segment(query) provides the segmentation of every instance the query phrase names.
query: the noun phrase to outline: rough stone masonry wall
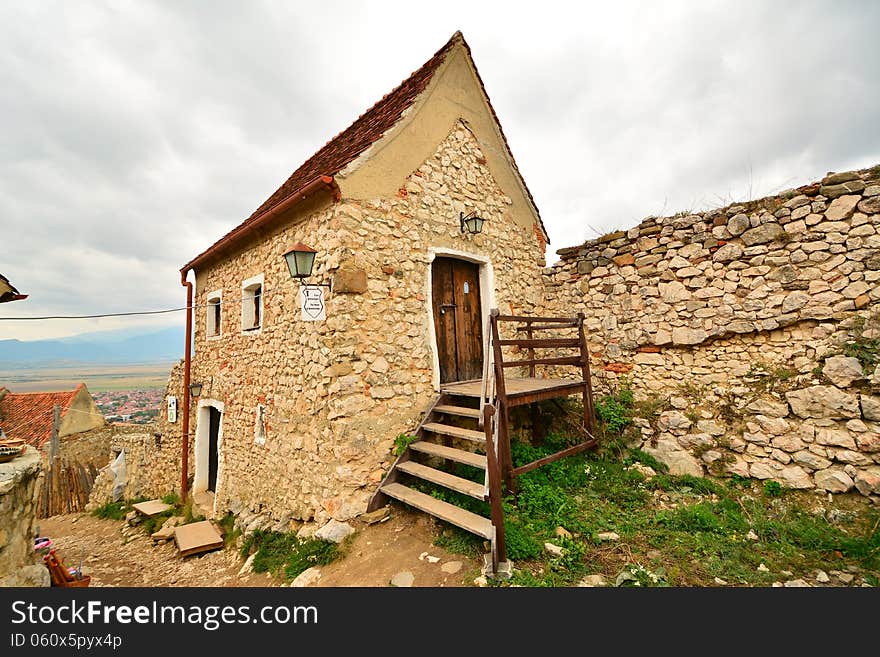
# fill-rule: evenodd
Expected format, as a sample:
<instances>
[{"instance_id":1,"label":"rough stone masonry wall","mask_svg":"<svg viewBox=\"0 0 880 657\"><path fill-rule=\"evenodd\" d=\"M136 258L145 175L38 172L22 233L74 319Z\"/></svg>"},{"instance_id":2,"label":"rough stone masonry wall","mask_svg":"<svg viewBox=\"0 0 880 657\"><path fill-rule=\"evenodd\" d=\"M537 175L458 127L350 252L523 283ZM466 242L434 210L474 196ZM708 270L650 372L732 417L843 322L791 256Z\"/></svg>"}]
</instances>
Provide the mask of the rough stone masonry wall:
<instances>
[{"instance_id":1,"label":"rough stone masonry wall","mask_svg":"<svg viewBox=\"0 0 880 657\"><path fill-rule=\"evenodd\" d=\"M204 304L207 292L223 289L224 312L221 338L206 339L204 312L197 313L193 380L205 383L200 399L221 401L225 408L215 511L248 509L252 513L306 520L347 519L363 511L393 458L392 447L396 435L412 430L432 396L432 347L429 330L430 248L447 248L491 259L495 283L495 303L505 311L533 311L541 301L536 278L544 264L544 243L536 229L524 229L510 218L511 201L492 177L478 143L465 124L459 122L427 161L403 181L396 197L360 201L347 198L269 236L238 255L225 260L201 273L197 303ZM333 291L327 295L327 320L318 322L301 322L297 286L292 282L283 259L284 252L298 240L320 249L311 281L333 280ZM258 335L241 334L239 297L243 279L264 273L265 301L263 328ZM458 212L477 210L487 219L482 235L471 236L460 233ZM256 404L266 405L266 444L255 442Z\"/></svg>"},{"instance_id":2,"label":"rough stone masonry wall","mask_svg":"<svg viewBox=\"0 0 880 657\"><path fill-rule=\"evenodd\" d=\"M114 433L113 425L107 425L100 428L69 435L59 439L59 455L63 461L76 462L86 465L90 463L100 468L105 464L109 456L111 439ZM43 458L48 460L49 445L47 442L43 448Z\"/></svg>"},{"instance_id":3,"label":"rough stone masonry wall","mask_svg":"<svg viewBox=\"0 0 880 657\"><path fill-rule=\"evenodd\" d=\"M700 213L647 218L631 230L612 233L578 247L561 249L559 263L545 269L546 303L551 312L585 311L600 392L625 374L639 397L660 396L667 404L657 421L641 420L644 445L682 470L698 474L708 470L774 480L796 488L817 487L836 492L856 488L864 494L880 494L880 372L874 372L873 359L880 342L879 301L880 293L880 166L871 169L829 175L823 180L780 195Z\"/></svg>"},{"instance_id":4,"label":"rough stone masonry wall","mask_svg":"<svg viewBox=\"0 0 880 657\"><path fill-rule=\"evenodd\" d=\"M112 425L113 429L109 440L110 454L109 459L103 462L90 492L87 510L91 511L111 501L114 484L114 477L109 466L121 451L125 450L126 476L122 499L131 499L141 497L156 498L172 492L179 492L180 484L180 462L179 441L173 445L163 441L163 437L154 423L145 425Z\"/></svg>"},{"instance_id":5,"label":"rough stone masonry wall","mask_svg":"<svg viewBox=\"0 0 880 657\"><path fill-rule=\"evenodd\" d=\"M25 454L0 465L0 586L49 586L49 576L47 568L37 561L33 548L33 539L35 535L35 512L34 495L37 479L42 470L41 454L32 447L28 447Z\"/></svg>"}]
</instances>

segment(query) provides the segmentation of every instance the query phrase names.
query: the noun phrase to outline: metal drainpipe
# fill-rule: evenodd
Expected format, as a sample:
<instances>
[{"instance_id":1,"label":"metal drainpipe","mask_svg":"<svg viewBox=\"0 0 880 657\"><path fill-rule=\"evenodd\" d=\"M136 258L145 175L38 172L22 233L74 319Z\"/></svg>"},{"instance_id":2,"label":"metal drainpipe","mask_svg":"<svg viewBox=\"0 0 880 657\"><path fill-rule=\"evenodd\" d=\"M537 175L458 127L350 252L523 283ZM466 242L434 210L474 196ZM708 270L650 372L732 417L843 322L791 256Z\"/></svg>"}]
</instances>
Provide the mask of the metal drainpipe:
<instances>
[{"instance_id":1,"label":"metal drainpipe","mask_svg":"<svg viewBox=\"0 0 880 657\"><path fill-rule=\"evenodd\" d=\"M181 271L181 284L187 288L186 317L186 337L184 367L184 381L182 431L182 452L181 461L182 465L181 482L181 500L185 501L187 497L188 467L189 432L190 408L190 389L192 326L193 284L186 280L186 272Z\"/></svg>"}]
</instances>

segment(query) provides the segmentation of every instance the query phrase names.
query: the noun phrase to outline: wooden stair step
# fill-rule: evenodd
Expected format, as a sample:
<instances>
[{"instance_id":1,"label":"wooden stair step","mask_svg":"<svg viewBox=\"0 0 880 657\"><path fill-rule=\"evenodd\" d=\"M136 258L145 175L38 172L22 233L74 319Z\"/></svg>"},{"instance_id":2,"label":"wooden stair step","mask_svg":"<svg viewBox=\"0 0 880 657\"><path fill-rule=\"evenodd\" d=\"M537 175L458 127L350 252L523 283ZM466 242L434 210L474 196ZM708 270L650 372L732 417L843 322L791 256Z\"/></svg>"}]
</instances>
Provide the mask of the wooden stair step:
<instances>
[{"instance_id":1,"label":"wooden stair step","mask_svg":"<svg viewBox=\"0 0 880 657\"><path fill-rule=\"evenodd\" d=\"M425 430L437 434L447 435L480 443L485 443L485 436L483 432L437 423L426 423L421 427Z\"/></svg>"},{"instance_id":2,"label":"wooden stair step","mask_svg":"<svg viewBox=\"0 0 880 657\"><path fill-rule=\"evenodd\" d=\"M485 470L487 466L487 461L486 456L425 441L417 441L409 444L409 449L419 452L476 467Z\"/></svg>"},{"instance_id":3,"label":"wooden stair step","mask_svg":"<svg viewBox=\"0 0 880 657\"><path fill-rule=\"evenodd\" d=\"M480 413L479 409L450 405L438 405L433 409L435 412L477 419L479 419Z\"/></svg>"},{"instance_id":4,"label":"wooden stair step","mask_svg":"<svg viewBox=\"0 0 880 657\"><path fill-rule=\"evenodd\" d=\"M426 480L483 501L486 493L484 485L425 465L414 461L408 461L397 464L398 470L419 478Z\"/></svg>"},{"instance_id":5,"label":"wooden stair step","mask_svg":"<svg viewBox=\"0 0 880 657\"><path fill-rule=\"evenodd\" d=\"M381 492L387 495L477 535L491 540L494 532L491 520L425 494L398 483L392 483L381 487Z\"/></svg>"}]
</instances>

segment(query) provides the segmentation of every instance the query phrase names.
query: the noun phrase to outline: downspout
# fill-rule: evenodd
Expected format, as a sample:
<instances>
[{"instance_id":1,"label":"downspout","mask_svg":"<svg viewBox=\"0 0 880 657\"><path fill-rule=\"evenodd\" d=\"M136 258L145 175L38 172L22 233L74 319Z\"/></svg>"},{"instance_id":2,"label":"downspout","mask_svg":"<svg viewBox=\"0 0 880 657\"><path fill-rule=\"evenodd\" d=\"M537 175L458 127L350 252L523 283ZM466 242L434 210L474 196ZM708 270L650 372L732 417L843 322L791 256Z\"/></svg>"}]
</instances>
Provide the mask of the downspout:
<instances>
[{"instance_id":1,"label":"downspout","mask_svg":"<svg viewBox=\"0 0 880 657\"><path fill-rule=\"evenodd\" d=\"M180 500L184 502L187 498L189 436L190 406L191 347L192 333L193 284L186 280L186 271L181 271L181 284L187 288L186 314L186 336L184 366L184 381L182 431L182 450L181 461L182 467Z\"/></svg>"}]
</instances>

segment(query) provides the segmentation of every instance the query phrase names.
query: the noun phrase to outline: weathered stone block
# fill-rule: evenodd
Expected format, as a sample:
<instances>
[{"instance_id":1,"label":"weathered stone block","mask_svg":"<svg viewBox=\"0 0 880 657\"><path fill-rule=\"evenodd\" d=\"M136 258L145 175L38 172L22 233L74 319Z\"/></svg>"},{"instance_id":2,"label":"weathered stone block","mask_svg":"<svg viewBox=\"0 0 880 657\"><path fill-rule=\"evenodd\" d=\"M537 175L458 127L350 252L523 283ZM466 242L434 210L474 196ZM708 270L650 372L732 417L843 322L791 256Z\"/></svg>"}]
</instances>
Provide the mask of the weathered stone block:
<instances>
[{"instance_id":1,"label":"weathered stone block","mask_svg":"<svg viewBox=\"0 0 880 657\"><path fill-rule=\"evenodd\" d=\"M854 484L858 491L863 495L880 494L880 466L872 466L859 471L855 478Z\"/></svg>"},{"instance_id":2,"label":"weathered stone block","mask_svg":"<svg viewBox=\"0 0 880 657\"><path fill-rule=\"evenodd\" d=\"M671 474L676 475L682 475L703 476L704 472L703 467L699 460L687 451L680 448L674 440L660 438L655 448L647 444L642 449L667 465Z\"/></svg>"},{"instance_id":3,"label":"weathered stone block","mask_svg":"<svg viewBox=\"0 0 880 657\"><path fill-rule=\"evenodd\" d=\"M816 442L820 445L826 445L846 448L849 449L855 449L855 442L848 430L840 428L821 428L816 430Z\"/></svg>"},{"instance_id":4,"label":"weathered stone block","mask_svg":"<svg viewBox=\"0 0 880 657\"><path fill-rule=\"evenodd\" d=\"M729 232L734 236L739 236L749 228L750 224L748 216L743 213L740 213L732 216L727 225Z\"/></svg>"},{"instance_id":5,"label":"weathered stone block","mask_svg":"<svg viewBox=\"0 0 880 657\"><path fill-rule=\"evenodd\" d=\"M693 345L703 343L708 337L708 333L702 329L693 329L685 327L675 327L672 332L672 343L678 345Z\"/></svg>"},{"instance_id":6,"label":"weathered stone block","mask_svg":"<svg viewBox=\"0 0 880 657\"><path fill-rule=\"evenodd\" d=\"M853 357L841 356L834 356L827 359L826 360L822 370L824 376L836 386L843 388L849 387L855 381L859 381L865 378L863 373L862 366L859 360Z\"/></svg>"},{"instance_id":7,"label":"weathered stone block","mask_svg":"<svg viewBox=\"0 0 880 657\"><path fill-rule=\"evenodd\" d=\"M837 222L849 218L855 210L857 205L862 197L855 195L844 195L834 199L825 212L825 217L828 221Z\"/></svg>"},{"instance_id":8,"label":"weathered stone block","mask_svg":"<svg viewBox=\"0 0 880 657\"><path fill-rule=\"evenodd\" d=\"M818 193L830 199L835 199L841 196L849 194L855 194L865 189L865 183L859 179L839 184L831 185L822 185Z\"/></svg>"},{"instance_id":9,"label":"weathered stone block","mask_svg":"<svg viewBox=\"0 0 880 657\"><path fill-rule=\"evenodd\" d=\"M813 487L813 483L808 474L800 467L796 465L784 467L780 474L780 483L789 488L800 489L808 489Z\"/></svg>"},{"instance_id":10,"label":"weathered stone block","mask_svg":"<svg viewBox=\"0 0 880 657\"><path fill-rule=\"evenodd\" d=\"M785 232L778 223L767 223L747 231L742 234L741 238L744 244L750 246L768 243L778 239Z\"/></svg>"},{"instance_id":11,"label":"weathered stone block","mask_svg":"<svg viewBox=\"0 0 880 657\"><path fill-rule=\"evenodd\" d=\"M367 278L366 271L362 270L346 269L341 269L334 274L332 282L332 292L344 294L364 294L367 290Z\"/></svg>"},{"instance_id":12,"label":"weathered stone block","mask_svg":"<svg viewBox=\"0 0 880 657\"><path fill-rule=\"evenodd\" d=\"M813 475L816 487L834 493L843 493L849 491L854 485L853 480L841 469L832 468L816 471Z\"/></svg>"},{"instance_id":13,"label":"weathered stone block","mask_svg":"<svg viewBox=\"0 0 880 657\"><path fill-rule=\"evenodd\" d=\"M750 403L746 408L750 412L772 417L786 417L789 413L789 408L788 404L780 401L759 399Z\"/></svg>"},{"instance_id":14,"label":"weathered stone block","mask_svg":"<svg viewBox=\"0 0 880 657\"><path fill-rule=\"evenodd\" d=\"M827 186L834 185L856 180L860 180L859 175L852 171L847 172L830 173L821 180L821 185Z\"/></svg>"},{"instance_id":15,"label":"weathered stone block","mask_svg":"<svg viewBox=\"0 0 880 657\"><path fill-rule=\"evenodd\" d=\"M859 407L858 398L835 387L818 385L798 390L786 392L786 397L794 414L803 418L839 418L846 419L859 417Z\"/></svg>"}]
</instances>

